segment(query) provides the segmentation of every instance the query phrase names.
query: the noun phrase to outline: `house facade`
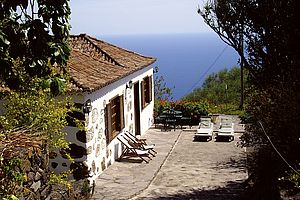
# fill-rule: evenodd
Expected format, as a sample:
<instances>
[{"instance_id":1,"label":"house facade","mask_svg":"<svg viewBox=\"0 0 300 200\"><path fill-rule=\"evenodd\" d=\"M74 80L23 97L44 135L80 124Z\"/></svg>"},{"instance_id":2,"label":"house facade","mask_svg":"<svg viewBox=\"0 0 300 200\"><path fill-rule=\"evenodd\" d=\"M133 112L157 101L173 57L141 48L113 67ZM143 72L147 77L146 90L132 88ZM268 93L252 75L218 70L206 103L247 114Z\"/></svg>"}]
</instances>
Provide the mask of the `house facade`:
<instances>
[{"instance_id":1,"label":"house facade","mask_svg":"<svg viewBox=\"0 0 300 200\"><path fill-rule=\"evenodd\" d=\"M52 152L50 155L50 168L57 173L71 169L76 180L87 178L94 180L108 167L112 164L120 157L122 150L122 146L116 137L125 131L129 131L136 135L142 135L149 129L153 122L153 109L154 105L153 88L153 67L150 65L156 62L154 58L141 55L121 48L89 36L84 34L71 37L72 50L68 65L71 79L69 87L69 93L76 105L81 111L75 111L69 114L68 125L64 130L67 134L66 138L70 143L68 153L74 160L70 161L65 154L67 152ZM85 131L76 127L76 120L80 122L85 126Z\"/></svg>"}]
</instances>

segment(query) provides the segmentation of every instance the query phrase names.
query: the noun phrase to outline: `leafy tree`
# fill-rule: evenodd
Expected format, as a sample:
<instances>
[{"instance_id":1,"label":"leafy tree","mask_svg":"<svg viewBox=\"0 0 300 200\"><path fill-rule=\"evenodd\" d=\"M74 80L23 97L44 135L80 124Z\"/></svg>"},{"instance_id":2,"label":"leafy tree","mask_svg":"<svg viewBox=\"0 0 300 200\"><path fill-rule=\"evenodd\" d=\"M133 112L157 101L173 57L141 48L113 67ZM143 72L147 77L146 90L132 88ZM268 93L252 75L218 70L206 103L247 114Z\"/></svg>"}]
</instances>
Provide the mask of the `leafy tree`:
<instances>
[{"instance_id":1,"label":"leafy tree","mask_svg":"<svg viewBox=\"0 0 300 200\"><path fill-rule=\"evenodd\" d=\"M238 105L240 97L240 70L237 66L228 70L229 69L224 69L216 73L214 73L208 76L201 87L196 89L191 93L187 95L184 99L194 101L204 100L208 101L211 105L229 104Z\"/></svg>"},{"instance_id":2,"label":"leafy tree","mask_svg":"<svg viewBox=\"0 0 300 200\"><path fill-rule=\"evenodd\" d=\"M23 129L30 134L37 133L49 137L55 146L61 141L63 137L61 129L65 123L64 118L70 104L63 101L54 100L52 95L56 95L64 90L67 76L66 70L66 66L70 51L68 43L70 25L69 22L70 9L68 0L51 1L45 0L3 0L0 3L0 79L1 86L8 87L10 92L4 95L5 108L5 112L1 119L1 124L6 131L10 131L16 129Z\"/></svg>"},{"instance_id":3,"label":"leafy tree","mask_svg":"<svg viewBox=\"0 0 300 200\"><path fill-rule=\"evenodd\" d=\"M154 95L156 100L172 101L171 100L173 99L172 94L172 88L167 87L165 80L163 76L158 76L157 74L159 70L159 68L157 67L155 67L154 72L156 76L154 78Z\"/></svg>"},{"instance_id":4,"label":"leafy tree","mask_svg":"<svg viewBox=\"0 0 300 200\"><path fill-rule=\"evenodd\" d=\"M15 90L25 90L27 85L34 78L39 78L50 79L53 89L57 89L57 86L62 83L59 79L53 77L62 77L61 73L64 73L70 50L68 43L69 32L70 28L69 21L70 11L69 4L69 0L60 0L56 1L42 0L1 0L0 5L0 80L5 86Z\"/></svg>"},{"instance_id":5,"label":"leafy tree","mask_svg":"<svg viewBox=\"0 0 300 200\"><path fill-rule=\"evenodd\" d=\"M277 149L289 163L290 167L298 165L300 152L299 143L299 123L297 123L300 119L300 93L298 92L300 85L299 49L296 40L300 35L300 27L298 22L299 16L298 8L300 2L295 0L280 0L276 1L268 0L245 0L241 1L237 0L220 0L208 2L204 8L199 11L205 21L220 37L225 42L236 50L242 58L242 61L249 72L248 81L249 84L247 100L248 104L246 108L248 122L250 125L243 137L244 144L248 146L255 146L256 150L256 157L252 163L254 163L251 176L254 186L256 196L251 198L264 199L280 199L278 190L279 182L279 178L285 176L288 167L271 146L268 136ZM263 130L258 121L263 125L265 132ZM294 170L293 173L299 173Z\"/></svg>"},{"instance_id":6,"label":"leafy tree","mask_svg":"<svg viewBox=\"0 0 300 200\"><path fill-rule=\"evenodd\" d=\"M57 100L50 96L46 91L40 90L33 90L29 92L19 92L17 93L13 92L9 95L8 95L3 99L5 103L4 104L5 111L4 115L0 116L0 124L1 124L5 134L17 132L21 132L32 135L37 136L43 137L49 141L50 148L68 148L68 143L64 139L65 133L61 130L67 125L66 118L68 112L69 112L72 105L68 99L62 100Z\"/></svg>"},{"instance_id":7,"label":"leafy tree","mask_svg":"<svg viewBox=\"0 0 300 200\"><path fill-rule=\"evenodd\" d=\"M0 93L4 86L7 92L1 95L1 101L5 109L0 118L0 134L23 133L44 138L46 142L46 152L49 153L52 148L68 148L68 143L64 138L65 134L62 130L67 123L66 118L68 112L74 110L73 105L68 98L64 99L55 97L65 91L68 79L67 68L67 62L69 57L70 49L68 44L70 27L69 22L70 11L69 0L0 0ZM63 180L64 176L59 176L51 175L50 184L59 184L55 187L62 189L62 183L70 184ZM20 191L10 190L6 190L4 194L0 194L0 196L10 199L17 199L16 195ZM12 188L17 185L23 187L22 182L13 180L7 183L7 187ZM4 180L12 178L4 173ZM28 189L22 187L22 191L28 192ZM16 170L14 165L12 171Z\"/></svg>"},{"instance_id":8,"label":"leafy tree","mask_svg":"<svg viewBox=\"0 0 300 200\"><path fill-rule=\"evenodd\" d=\"M171 101L173 100L172 93L172 88L168 87L167 86L165 80L163 76L157 76L159 69L158 67L155 67L154 72L155 75L154 80L154 90L155 106L156 115L162 108L161 102L164 101Z\"/></svg>"},{"instance_id":9,"label":"leafy tree","mask_svg":"<svg viewBox=\"0 0 300 200\"><path fill-rule=\"evenodd\" d=\"M68 43L69 33L70 28L69 21L70 11L69 0L0 0L0 91L5 87L7 92L1 95L1 102L5 109L0 118L0 128L1 134L19 133L23 133L44 138L47 143L46 153L52 148L68 148L68 143L64 140L65 133L61 130L66 124L66 116L68 112L73 109L72 105L68 99L56 99L53 97L64 91L68 76L66 66L70 51ZM15 195L18 191L12 190L5 190L6 194L0 194L11 199L17 199ZM7 187L19 185L22 187L22 182L14 180L11 182L7 182ZM12 179L9 175L6 179ZM17 169L13 167L12 172Z\"/></svg>"}]
</instances>

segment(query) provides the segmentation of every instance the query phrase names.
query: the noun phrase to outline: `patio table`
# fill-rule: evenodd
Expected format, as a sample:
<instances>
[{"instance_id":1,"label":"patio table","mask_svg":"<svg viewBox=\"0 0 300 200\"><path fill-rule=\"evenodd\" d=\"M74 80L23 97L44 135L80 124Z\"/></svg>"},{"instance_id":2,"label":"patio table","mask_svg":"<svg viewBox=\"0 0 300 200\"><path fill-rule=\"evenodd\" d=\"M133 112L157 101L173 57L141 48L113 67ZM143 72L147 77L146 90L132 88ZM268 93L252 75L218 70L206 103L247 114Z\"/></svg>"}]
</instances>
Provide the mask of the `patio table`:
<instances>
[{"instance_id":1,"label":"patio table","mask_svg":"<svg viewBox=\"0 0 300 200\"><path fill-rule=\"evenodd\" d=\"M188 125L191 129L192 124L191 123L191 117L188 117L184 116L179 120L178 125L180 125L182 130L183 128L183 126L186 125Z\"/></svg>"},{"instance_id":2,"label":"patio table","mask_svg":"<svg viewBox=\"0 0 300 200\"><path fill-rule=\"evenodd\" d=\"M182 112L180 111L170 109L168 110L164 110L160 116L159 114L159 119L160 117L163 121L165 131L167 131L168 124L169 125L173 125L175 131L176 127L176 125L178 121L182 118Z\"/></svg>"}]
</instances>

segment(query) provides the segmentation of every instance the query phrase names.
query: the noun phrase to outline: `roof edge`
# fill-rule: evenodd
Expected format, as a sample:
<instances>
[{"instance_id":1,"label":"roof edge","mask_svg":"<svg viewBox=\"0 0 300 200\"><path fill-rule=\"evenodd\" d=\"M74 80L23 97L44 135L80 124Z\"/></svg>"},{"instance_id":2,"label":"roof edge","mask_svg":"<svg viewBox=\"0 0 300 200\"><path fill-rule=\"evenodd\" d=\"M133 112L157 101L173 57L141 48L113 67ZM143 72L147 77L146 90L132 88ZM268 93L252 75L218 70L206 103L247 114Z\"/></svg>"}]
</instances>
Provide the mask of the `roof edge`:
<instances>
[{"instance_id":1,"label":"roof edge","mask_svg":"<svg viewBox=\"0 0 300 200\"><path fill-rule=\"evenodd\" d=\"M96 49L107 57L111 60L112 60L112 64L114 64L118 65L122 67L126 67L118 62L106 52L102 49L100 48L91 41L89 37L90 37L92 36L88 36L86 33L82 33L78 35L70 35L71 39L72 38L80 37L83 38L88 42ZM109 63L109 60L108 61Z\"/></svg>"},{"instance_id":2,"label":"roof edge","mask_svg":"<svg viewBox=\"0 0 300 200\"><path fill-rule=\"evenodd\" d=\"M146 56L136 52L130 50L116 45L114 44L112 44L103 40L97 38L93 36L88 35L84 33L83 33L79 35L84 35L86 37L90 37L90 38L95 40L98 41L108 44L112 46L123 50L127 52L132 53L139 56L150 59L155 59L156 61L156 58L150 56Z\"/></svg>"}]
</instances>

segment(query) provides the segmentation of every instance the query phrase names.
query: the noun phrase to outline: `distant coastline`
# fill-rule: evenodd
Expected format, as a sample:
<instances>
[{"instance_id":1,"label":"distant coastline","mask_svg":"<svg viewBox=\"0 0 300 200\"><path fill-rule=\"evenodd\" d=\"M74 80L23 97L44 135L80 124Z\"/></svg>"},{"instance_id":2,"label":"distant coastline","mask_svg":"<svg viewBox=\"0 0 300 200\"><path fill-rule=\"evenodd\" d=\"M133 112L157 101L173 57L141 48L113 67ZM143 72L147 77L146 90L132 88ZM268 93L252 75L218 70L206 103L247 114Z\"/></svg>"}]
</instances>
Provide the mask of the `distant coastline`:
<instances>
[{"instance_id":1,"label":"distant coastline","mask_svg":"<svg viewBox=\"0 0 300 200\"><path fill-rule=\"evenodd\" d=\"M141 54L157 58L157 60L154 65L159 67L159 75L163 75L169 88L176 87L173 90L173 96L175 100L178 100L189 93L194 89L201 86L206 76L225 68L230 68L238 65L238 55L232 48L227 46L215 33L195 33L187 34L179 33L177 34L131 35L111 35L95 36L98 38L108 42Z\"/></svg>"}]
</instances>

